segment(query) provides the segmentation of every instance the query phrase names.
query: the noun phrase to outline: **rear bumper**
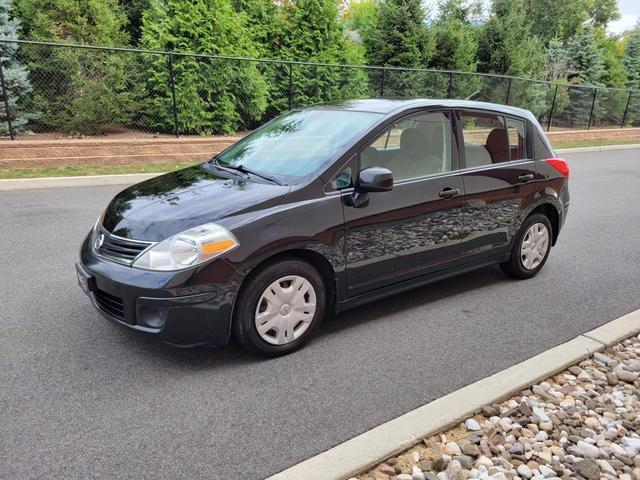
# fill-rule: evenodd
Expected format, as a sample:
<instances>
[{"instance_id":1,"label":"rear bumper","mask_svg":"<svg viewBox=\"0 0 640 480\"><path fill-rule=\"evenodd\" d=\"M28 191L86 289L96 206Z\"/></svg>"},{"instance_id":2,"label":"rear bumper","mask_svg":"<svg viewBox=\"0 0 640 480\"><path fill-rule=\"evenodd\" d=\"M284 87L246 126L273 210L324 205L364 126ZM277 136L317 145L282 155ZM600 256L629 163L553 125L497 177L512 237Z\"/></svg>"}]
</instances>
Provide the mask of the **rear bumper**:
<instances>
[{"instance_id":1,"label":"rear bumper","mask_svg":"<svg viewBox=\"0 0 640 480\"><path fill-rule=\"evenodd\" d=\"M86 240L80 252L80 260L76 265L80 278L83 274L87 281L84 290L99 313L109 320L133 330L151 335L166 343L182 346L209 345L218 346L227 344L230 336L233 301L240 284L240 278L230 264L223 260L217 260L201 268L178 272L156 272L137 269L114 263L96 256Z\"/></svg>"}]
</instances>

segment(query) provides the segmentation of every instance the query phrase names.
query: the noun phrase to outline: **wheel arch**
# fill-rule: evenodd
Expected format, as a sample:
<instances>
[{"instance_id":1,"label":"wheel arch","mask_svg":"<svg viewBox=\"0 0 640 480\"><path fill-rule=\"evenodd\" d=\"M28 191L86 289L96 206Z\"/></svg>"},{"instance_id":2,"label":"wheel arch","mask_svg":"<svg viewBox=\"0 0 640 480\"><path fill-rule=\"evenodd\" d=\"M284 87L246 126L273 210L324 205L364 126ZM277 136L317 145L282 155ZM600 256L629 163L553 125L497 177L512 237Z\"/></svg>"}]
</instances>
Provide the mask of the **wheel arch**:
<instances>
[{"instance_id":1,"label":"wheel arch","mask_svg":"<svg viewBox=\"0 0 640 480\"><path fill-rule=\"evenodd\" d=\"M560 215L555 205L549 202L545 202L540 204L530 211L526 218L528 218L532 215L539 213L544 214L549 220L551 224L552 230L552 245L555 245L558 238L560 226Z\"/></svg>"},{"instance_id":2,"label":"wheel arch","mask_svg":"<svg viewBox=\"0 0 640 480\"><path fill-rule=\"evenodd\" d=\"M244 277L241 282L236 295L236 300L240 295L240 293L247 283L248 280L257 269L267 264L274 263L281 259L287 259L296 258L309 264L315 268L320 274L325 285L326 291L327 304L326 313L333 312L335 308L337 289L337 280L335 271L329 260L322 254L317 251L306 248L292 248L287 250L281 250L263 258L253 266L251 268ZM235 300L231 317L234 319L237 306Z\"/></svg>"}]
</instances>

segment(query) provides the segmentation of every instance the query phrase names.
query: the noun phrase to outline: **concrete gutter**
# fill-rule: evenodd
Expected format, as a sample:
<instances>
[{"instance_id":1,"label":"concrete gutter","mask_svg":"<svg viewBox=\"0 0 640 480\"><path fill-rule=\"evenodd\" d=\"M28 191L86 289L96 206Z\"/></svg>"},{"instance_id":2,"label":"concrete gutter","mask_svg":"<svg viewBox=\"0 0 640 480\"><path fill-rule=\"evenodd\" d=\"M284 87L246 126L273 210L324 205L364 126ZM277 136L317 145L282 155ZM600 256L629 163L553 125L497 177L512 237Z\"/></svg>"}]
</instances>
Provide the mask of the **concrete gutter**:
<instances>
[{"instance_id":1,"label":"concrete gutter","mask_svg":"<svg viewBox=\"0 0 640 480\"><path fill-rule=\"evenodd\" d=\"M580 147L561 149L557 149L556 152L560 154L573 153L600 152L604 151L627 150L640 149L640 144L625 144L621 145L600 146L590 147Z\"/></svg>"},{"instance_id":2,"label":"concrete gutter","mask_svg":"<svg viewBox=\"0 0 640 480\"><path fill-rule=\"evenodd\" d=\"M107 175L62 177L48 177L25 179L0 179L0 191L9 191L33 189L99 186L120 185L131 185L153 177L163 173L135 174ZM640 144L630 144L628 145L619 145L562 149L555 150L559 154L610 151L621 150L640 149Z\"/></svg>"},{"instance_id":3,"label":"concrete gutter","mask_svg":"<svg viewBox=\"0 0 640 480\"><path fill-rule=\"evenodd\" d=\"M474 414L484 405L491 404L507 398L537 382L549 377L580 361L598 351L640 332L640 309L626 315L539 354L527 360L451 393L370 430L354 438L272 476L266 480L342 480L367 470L387 458L407 449L425 438L445 430Z\"/></svg>"},{"instance_id":4,"label":"concrete gutter","mask_svg":"<svg viewBox=\"0 0 640 480\"><path fill-rule=\"evenodd\" d=\"M129 185L137 183L162 174L163 173L147 173L145 174L130 174L108 175L83 176L61 177L48 177L24 179L0 179L0 191L9 191L33 189L56 188L79 187L104 186L115 185Z\"/></svg>"}]
</instances>

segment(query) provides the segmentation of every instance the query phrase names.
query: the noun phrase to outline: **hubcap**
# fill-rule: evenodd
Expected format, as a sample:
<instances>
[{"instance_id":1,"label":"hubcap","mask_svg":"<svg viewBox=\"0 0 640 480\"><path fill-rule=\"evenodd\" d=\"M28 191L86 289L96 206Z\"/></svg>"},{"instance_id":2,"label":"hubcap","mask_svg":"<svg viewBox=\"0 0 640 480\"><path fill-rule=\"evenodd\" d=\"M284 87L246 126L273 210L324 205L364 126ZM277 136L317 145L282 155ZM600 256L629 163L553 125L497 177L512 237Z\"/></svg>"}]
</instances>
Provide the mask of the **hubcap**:
<instances>
[{"instance_id":1,"label":"hubcap","mask_svg":"<svg viewBox=\"0 0 640 480\"><path fill-rule=\"evenodd\" d=\"M257 305L255 315L255 325L258 333L263 340L274 345L283 345L291 342L300 337L310 326L316 312L316 293L311 283L303 277L295 275L291 275L280 278L268 286L262 294Z\"/></svg>"},{"instance_id":2,"label":"hubcap","mask_svg":"<svg viewBox=\"0 0 640 480\"><path fill-rule=\"evenodd\" d=\"M537 268L544 259L549 248L549 229L542 223L535 223L527 231L523 239L520 252L521 261L524 268L530 270Z\"/></svg>"}]
</instances>

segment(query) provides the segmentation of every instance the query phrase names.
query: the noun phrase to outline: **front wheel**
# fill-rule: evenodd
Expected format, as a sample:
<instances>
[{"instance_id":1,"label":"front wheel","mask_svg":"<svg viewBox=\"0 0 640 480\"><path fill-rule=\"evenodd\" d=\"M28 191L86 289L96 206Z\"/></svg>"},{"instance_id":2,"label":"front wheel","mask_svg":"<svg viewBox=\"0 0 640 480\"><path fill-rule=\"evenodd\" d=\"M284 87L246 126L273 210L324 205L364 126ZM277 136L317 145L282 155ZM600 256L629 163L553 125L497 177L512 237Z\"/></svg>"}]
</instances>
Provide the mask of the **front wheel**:
<instances>
[{"instance_id":1,"label":"front wheel","mask_svg":"<svg viewBox=\"0 0 640 480\"><path fill-rule=\"evenodd\" d=\"M321 321L324 315L326 299L325 289L322 277L315 268L303 261L291 258L283 260L261 267L253 273L244 286L239 296L234 317L234 336L244 347L256 353L266 356L275 356L287 354L299 348L304 344Z\"/></svg>"},{"instance_id":2,"label":"front wheel","mask_svg":"<svg viewBox=\"0 0 640 480\"><path fill-rule=\"evenodd\" d=\"M515 239L509 260L499 265L504 272L513 277L521 279L526 279L535 276L543 267L548 257L551 248L552 228L548 218L545 215L537 213L529 217L522 225Z\"/></svg>"}]
</instances>

